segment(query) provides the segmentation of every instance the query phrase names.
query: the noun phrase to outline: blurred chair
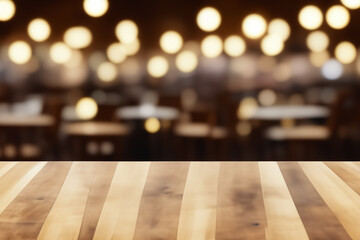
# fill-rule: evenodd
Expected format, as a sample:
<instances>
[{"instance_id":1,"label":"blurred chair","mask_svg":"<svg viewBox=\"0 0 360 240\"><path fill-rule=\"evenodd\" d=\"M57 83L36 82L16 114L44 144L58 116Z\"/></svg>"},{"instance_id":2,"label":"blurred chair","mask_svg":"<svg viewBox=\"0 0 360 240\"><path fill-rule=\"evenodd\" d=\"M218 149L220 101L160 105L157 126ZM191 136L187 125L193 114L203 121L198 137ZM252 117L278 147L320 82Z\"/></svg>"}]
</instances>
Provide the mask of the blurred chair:
<instances>
[{"instance_id":1,"label":"blurred chair","mask_svg":"<svg viewBox=\"0 0 360 240\"><path fill-rule=\"evenodd\" d=\"M130 133L130 128L126 125L113 122L77 122L75 123L68 123L64 125L63 130L67 139L66 143L68 144L66 149L69 149L66 159L77 160L117 160L125 158L126 142L125 139Z\"/></svg>"},{"instance_id":2,"label":"blurred chair","mask_svg":"<svg viewBox=\"0 0 360 240\"><path fill-rule=\"evenodd\" d=\"M266 138L272 142L279 142L287 144L286 157L292 159L301 159L308 158L313 160L317 158L336 159L341 160L341 158L352 157L358 157L357 147L349 148L349 143L359 142L360 138L360 96L354 91L346 91L340 93L336 101L331 110L331 113L326 125L302 125L291 127L286 127L276 126L268 128L265 134ZM270 142L270 148L276 148L279 147L271 143Z\"/></svg>"}]
</instances>

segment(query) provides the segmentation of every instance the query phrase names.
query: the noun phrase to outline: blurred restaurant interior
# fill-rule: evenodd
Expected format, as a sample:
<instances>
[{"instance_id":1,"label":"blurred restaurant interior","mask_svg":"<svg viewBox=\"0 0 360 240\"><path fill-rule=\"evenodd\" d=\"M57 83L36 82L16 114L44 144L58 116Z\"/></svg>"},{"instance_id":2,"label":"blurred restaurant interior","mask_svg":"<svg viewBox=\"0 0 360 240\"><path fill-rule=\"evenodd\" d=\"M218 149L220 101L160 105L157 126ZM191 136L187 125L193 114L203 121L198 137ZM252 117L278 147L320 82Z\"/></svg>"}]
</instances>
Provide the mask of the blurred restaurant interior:
<instances>
[{"instance_id":1,"label":"blurred restaurant interior","mask_svg":"<svg viewBox=\"0 0 360 240\"><path fill-rule=\"evenodd\" d=\"M225 0L198 1L152 0L117 1L113 0L58 1L40 0L34 1L0 0L0 160L246 160L333 160L360 159L360 123L360 0L307 0L301 1Z\"/></svg>"}]
</instances>

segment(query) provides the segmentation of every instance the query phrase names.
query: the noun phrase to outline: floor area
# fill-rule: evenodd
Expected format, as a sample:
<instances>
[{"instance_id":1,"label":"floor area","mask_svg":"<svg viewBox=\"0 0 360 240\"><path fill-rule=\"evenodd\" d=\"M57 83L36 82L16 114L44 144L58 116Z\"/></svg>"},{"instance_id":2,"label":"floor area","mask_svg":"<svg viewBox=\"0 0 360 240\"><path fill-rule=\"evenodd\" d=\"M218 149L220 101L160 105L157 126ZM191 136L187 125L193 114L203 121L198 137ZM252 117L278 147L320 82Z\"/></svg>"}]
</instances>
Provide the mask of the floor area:
<instances>
[{"instance_id":1,"label":"floor area","mask_svg":"<svg viewBox=\"0 0 360 240\"><path fill-rule=\"evenodd\" d=\"M51 240L60 239L95 239L104 240L108 239L167 240L175 239L184 240L225 240L236 239L299 240L306 239L333 240L360 239L360 163L356 162L0 162L0 239L47 239Z\"/></svg>"}]
</instances>

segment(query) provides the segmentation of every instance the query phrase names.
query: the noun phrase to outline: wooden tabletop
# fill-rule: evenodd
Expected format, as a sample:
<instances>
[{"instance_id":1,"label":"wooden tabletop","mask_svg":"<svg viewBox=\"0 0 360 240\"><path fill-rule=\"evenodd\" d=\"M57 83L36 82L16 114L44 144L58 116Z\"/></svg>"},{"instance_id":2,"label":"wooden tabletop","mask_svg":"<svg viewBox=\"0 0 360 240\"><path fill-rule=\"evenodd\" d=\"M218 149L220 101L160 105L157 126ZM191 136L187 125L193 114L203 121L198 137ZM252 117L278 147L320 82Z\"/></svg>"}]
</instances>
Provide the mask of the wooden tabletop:
<instances>
[{"instance_id":1,"label":"wooden tabletop","mask_svg":"<svg viewBox=\"0 0 360 240\"><path fill-rule=\"evenodd\" d=\"M9 114L1 114L0 117L0 126L9 127L43 127L52 126L54 123L54 118L50 115L43 114L39 115L27 115L15 114L11 114L7 113Z\"/></svg>"},{"instance_id":2,"label":"wooden tabletop","mask_svg":"<svg viewBox=\"0 0 360 240\"><path fill-rule=\"evenodd\" d=\"M0 162L0 239L95 239L176 240L208 240L212 239L227 240L234 239L253 240L301 240L312 239L337 240L360 239L360 163L352 162L152 162Z\"/></svg>"},{"instance_id":3,"label":"wooden tabletop","mask_svg":"<svg viewBox=\"0 0 360 240\"><path fill-rule=\"evenodd\" d=\"M128 135L130 132L130 128L126 125L118 123L108 122L78 122L74 123L69 123L65 124L64 128L64 132L68 135L85 136L117 136Z\"/></svg>"},{"instance_id":4,"label":"wooden tabletop","mask_svg":"<svg viewBox=\"0 0 360 240\"><path fill-rule=\"evenodd\" d=\"M255 112L251 119L262 120L271 120L294 119L304 119L321 118L325 118L329 116L329 109L325 107L321 106L314 105L292 106L284 105L282 106L275 106L259 107Z\"/></svg>"}]
</instances>

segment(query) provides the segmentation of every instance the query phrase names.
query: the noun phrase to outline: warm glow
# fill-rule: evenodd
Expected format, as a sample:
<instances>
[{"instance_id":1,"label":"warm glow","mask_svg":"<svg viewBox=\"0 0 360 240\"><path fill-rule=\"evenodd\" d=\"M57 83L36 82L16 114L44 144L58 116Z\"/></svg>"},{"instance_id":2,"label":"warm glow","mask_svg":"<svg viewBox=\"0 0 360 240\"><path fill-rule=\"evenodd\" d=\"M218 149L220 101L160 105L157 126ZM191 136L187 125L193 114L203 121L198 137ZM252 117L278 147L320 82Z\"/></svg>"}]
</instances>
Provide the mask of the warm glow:
<instances>
[{"instance_id":1,"label":"warm glow","mask_svg":"<svg viewBox=\"0 0 360 240\"><path fill-rule=\"evenodd\" d=\"M344 64L349 64L355 61L357 53L357 51L355 47L352 43L348 42L342 42L338 44L335 49L335 56L338 61Z\"/></svg>"},{"instance_id":2,"label":"warm glow","mask_svg":"<svg viewBox=\"0 0 360 240\"><path fill-rule=\"evenodd\" d=\"M249 38L253 39L257 39L264 35L266 31L267 25L266 21L261 15L257 14L249 14L244 20L242 24L242 30L245 35Z\"/></svg>"},{"instance_id":3,"label":"warm glow","mask_svg":"<svg viewBox=\"0 0 360 240\"><path fill-rule=\"evenodd\" d=\"M246 49L246 45L244 40L240 37L235 35L232 35L227 38L226 39L224 43L224 50L228 55L232 57L236 57L240 56L244 53Z\"/></svg>"},{"instance_id":4,"label":"warm glow","mask_svg":"<svg viewBox=\"0 0 360 240\"><path fill-rule=\"evenodd\" d=\"M219 27L221 23L221 16L218 10L212 7L205 7L198 13L197 18L197 23L198 27L204 31L209 32L216 30Z\"/></svg>"},{"instance_id":5,"label":"warm glow","mask_svg":"<svg viewBox=\"0 0 360 240\"><path fill-rule=\"evenodd\" d=\"M98 111L98 107L97 104L92 98L88 97L83 97L85 98L81 98L77 103L75 109L77 116L81 119L85 119L83 120L90 119L91 119L95 117Z\"/></svg>"},{"instance_id":6,"label":"warm glow","mask_svg":"<svg viewBox=\"0 0 360 240\"><path fill-rule=\"evenodd\" d=\"M244 137L249 135L251 133L252 129L251 123L250 123L246 121L243 121L239 122L236 126L236 131L239 135Z\"/></svg>"},{"instance_id":7,"label":"warm glow","mask_svg":"<svg viewBox=\"0 0 360 240\"><path fill-rule=\"evenodd\" d=\"M330 80L334 80L339 78L342 76L343 72L343 68L342 64L338 61L334 59L330 59L323 65L321 70L324 77Z\"/></svg>"},{"instance_id":8,"label":"warm glow","mask_svg":"<svg viewBox=\"0 0 360 240\"><path fill-rule=\"evenodd\" d=\"M321 52L310 52L309 56L310 62L311 62L313 66L317 67L321 67L326 62L330 59L330 55L328 51L325 51Z\"/></svg>"},{"instance_id":9,"label":"warm glow","mask_svg":"<svg viewBox=\"0 0 360 240\"><path fill-rule=\"evenodd\" d=\"M68 62L71 58L72 54L72 50L65 44L61 42L56 42L58 43L54 43L50 48L50 57L55 63L62 64Z\"/></svg>"},{"instance_id":10,"label":"warm glow","mask_svg":"<svg viewBox=\"0 0 360 240\"><path fill-rule=\"evenodd\" d=\"M82 54L79 50L73 50L71 56L71 58L63 65L66 66L68 68L75 68L80 66L83 62L84 58Z\"/></svg>"},{"instance_id":11,"label":"warm glow","mask_svg":"<svg viewBox=\"0 0 360 240\"><path fill-rule=\"evenodd\" d=\"M122 44L118 42L119 43L114 43L108 46L106 53L109 60L114 63L120 63L124 62L127 56L126 57L126 53L127 53L125 48Z\"/></svg>"},{"instance_id":12,"label":"warm glow","mask_svg":"<svg viewBox=\"0 0 360 240\"><path fill-rule=\"evenodd\" d=\"M268 30L269 35L277 35L281 37L283 41L285 41L289 38L291 31L291 29L289 25L285 20L281 19L274 19L269 23Z\"/></svg>"},{"instance_id":13,"label":"warm glow","mask_svg":"<svg viewBox=\"0 0 360 240\"><path fill-rule=\"evenodd\" d=\"M239 119L248 119L252 117L256 111L258 107L257 101L253 98L251 97L247 97L243 99L242 99L240 103L238 108L237 115Z\"/></svg>"},{"instance_id":14,"label":"warm glow","mask_svg":"<svg viewBox=\"0 0 360 240\"><path fill-rule=\"evenodd\" d=\"M107 11L109 7L109 5L108 0L84 0L83 5L83 7L85 11L89 16L94 17L100 17L104 15Z\"/></svg>"},{"instance_id":15,"label":"warm glow","mask_svg":"<svg viewBox=\"0 0 360 240\"><path fill-rule=\"evenodd\" d=\"M139 39L136 39L136 40L130 43L122 43L122 44L124 47L126 51L126 53L129 57L130 56L134 55L138 53L140 49L140 43Z\"/></svg>"},{"instance_id":16,"label":"warm glow","mask_svg":"<svg viewBox=\"0 0 360 240\"><path fill-rule=\"evenodd\" d=\"M335 29L342 29L346 27L349 24L350 20L350 14L348 10L344 7L340 5L335 5L328 9L328 10L326 13L326 20L329 26Z\"/></svg>"},{"instance_id":17,"label":"warm glow","mask_svg":"<svg viewBox=\"0 0 360 240\"><path fill-rule=\"evenodd\" d=\"M114 80L117 76L117 69L115 65L109 62L104 62L99 65L97 69L97 75L100 80L104 82L110 82Z\"/></svg>"},{"instance_id":18,"label":"warm glow","mask_svg":"<svg viewBox=\"0 0 360 240\"><path fill-rule=\"evenodd\" d=\"M16 8L14 2L10 0L0 0L0 21L7 21L11 19L14 16Z\"/></svg>"},{"instance_id":19,"label":"warm glow","mask_svg":"<svg viewBox=\"0 0 360 240\"><path fill-rule=\"evenodd\" d=\"M292 75L291 67L286 63L281 63L276 66L273 73L273 76L276 81L282 82L286 81L290 79Z\"/></svg>"},{"instance_id":20,"label":"warm glow","mask_svg":"<svg viewBox=\"0 0 360 240\"><path fill-rule=\"evenodd\" d=\"M203 39L202 43L201 44L201 50L204 56L208 57L209 58L214 58L220 55L223 49L223 44L221 38L216 35L210 35Z\"/></svg>"},{"instance_id":21,"label":"warm glow","mask_svg":"<svg viewBox=\"0 0 360 240\"><path fill-rule=\"evenodd\" d=\"M36 18L31 21L28 26L27 31L31 39L37 42L41 42L46 40L49 38L51 31L51 30L50 26L46 20L40 18Z\"/></svg>"},{"instance_id":22,"label":"warm glow","mask_svg":"<svg viewBox=\"0 0 360 240\"><path fill-rule=\"evenodd\" d=\"M269 35L265 37L264 37L261 42L261 49L265 55L271 56L275 56L281 53L284 47L284 43L281 37L277 35Z\"/></svg>"},{"instance_id":23,"label":"warm glow","mask_svg":"<svg viewBox=\"0 0 360 240\"><path fill-rule=\"evenodd\" d=\"M270 106L275 104L276 100L276 96L275 92L269 89L265 89L260 92L258 96L258 99L261 104L265 106Z\"/></svg>"},{"instance_id":24,"label":"warm glow","mask_svg":"<svg viewBox=\"0 0 360 240\"><path fill-rule=\"evenodd\" d=\"M145 121L144 126L147 132L151 133L155 133L159 131L161 126L160 121L156 118L150 118Z\"/></svg>"},{"instance_id":25,"label":"warm glow","mask_svg":"<svg viewBox=\"0 0 360 240\"><path fill-rule=\"evenodd\" d=\"M304 7L303 7L300 12L298 18L300 25L306 29L310 30L314 30L318 28L322 25L323 21L323 15L320 9L317 7L313 5L309 5Z\"/></svg>"},{"instance_id":26,"label":"warm glow","mask_svg":"<svg viewBox=\"0 0 360 240\"><path fill-rule=\"evenodd\" d=\"M182 37L178 32L172 31L167 31L161 36L160 41L160 46L163 51L167 53L172 54L177 53L181 49L183 45L183 41Z\"/></svg>"},{"instance_id":27,"label":"warm glow","mask_svg":"<svg viewBox=\"0 0 360 240\"><path fill-rule=\"evenodd\" d=\"M360 0L341 0L341 3L346 7L350 9L356 9L360 8Z\"/></svg>"},{"instance_id":28,"label":"warm glow","mask_svg":"<svg viewBox=\"0 0 360 240\"><path fill-rule=\"evenodd\" d=\"M187 50L181 52L177 55L175 63L176 63L177 68L181 71L186 73L191 72L195 70L198 64L198 59L197 55L194 52Z\"/></svg>"},{"instance_id":29,"label":"warm glow","mask_svg":"<svg viewBox=\"0 0 360 240\"><path fill-rule=\"evenodd\" d=\"M321 31L316 31L309 34L306 40L307 47L312 51L315 52L321 52L327 49L327 48L329 44L329 38L326 33L325 33Z\"/></svg>"},{"instance_id":30,"label":"warm glow","mask_svg":"<svg viewBox=\"0 0 360 240\"><path fill-rule=\"evenodd\" d=\"M23 41L15 41L17 42L13 42L9 47L8 51L8 55L11 61L17 64L24 64L28 62L31 58L32 54L32 50L28 43L27 43Z\"/></svg>"},{"instance_id":31,"label":"warm glow","mask_svg":"<svg viewBox=\"0 0 360 240\"><path fill-rule=\"evenodd\" d=\"M161 56L155 56L150 59L147 65L147 70L151 77L159 78L165 76L169 69L169 65L167 59Z\"/></svg>"},{"instance_id":32,"label":"warm glow","mask_svg":"<svg viewBox=\"0 0 360 240\"><path fill-rule=\"evenodd\" d=\"M138 28L136 24L136 23L131 20L123 20L116 25L115 32L116 36L120 42L127 44L136 41L136 40L138 36Z\"/></svg>"},{"instance_id":33,"label":"warm glow","mask_svg":"<svg viewBox=\"0 0 360 240\"><path fill-rule=\"evenodd\" d=\"M76 26L78 27L73 27L67 30L64 35L64 42L69 46L72 48L77 49L85 48L85 47L89 46L92 41L92 35L89 29L85 27L81 26Z\"/></svg>"}]
</instances>

